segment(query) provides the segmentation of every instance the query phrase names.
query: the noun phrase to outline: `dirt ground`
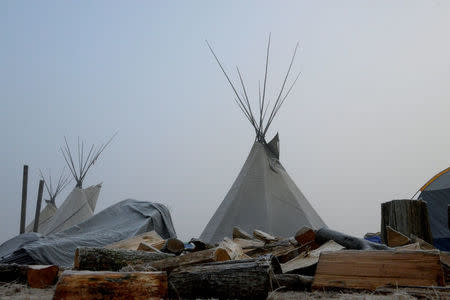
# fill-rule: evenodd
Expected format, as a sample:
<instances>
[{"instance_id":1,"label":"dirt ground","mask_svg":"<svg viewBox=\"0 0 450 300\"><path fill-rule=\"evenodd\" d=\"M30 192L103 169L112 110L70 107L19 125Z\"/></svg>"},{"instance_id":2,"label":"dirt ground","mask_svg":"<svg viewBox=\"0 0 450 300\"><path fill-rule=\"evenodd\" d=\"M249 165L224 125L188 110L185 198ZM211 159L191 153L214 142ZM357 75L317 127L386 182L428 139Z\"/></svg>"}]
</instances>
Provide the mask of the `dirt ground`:
<instances>
[{"instance_id":1,"label":"dirt ground","mask_svg":"<svg viewBox=\"0 0 450 300\"><path fill-rule=\"evenodd\" d=\"M344 300L403 300L418 299L401 290L399 290L392 294L384 295L369 293L331 292L274 292L269 295L268 300L321 300L325 299ZM20 299L31 300L36 300L40 299L45 300L51 300L55 289L55 287L44 289L36 289L30 288L23 284L11 283L0 285L0 299L16 300ZM429 299L433 300L444 299L450 299L449 297L444 297L437 295L432 295L431 296L419 299Z\"/></svg>"},{"instance_id":2,"label":"dirt ground","mask_svg":"<svg viewBox=\"0 0 450 300\"><path fill-rule=\"evenodd\" d=\"M1 300L5 299L12 300L12 299L17 300L21 299L28 300L36 300L40 299L45 300L50 300L52 299L55 288L54 286L50 288L46 289L36 289L30 288L23 284L12 283L0 284L0 298Z\"/></svg>"}]
</instances>

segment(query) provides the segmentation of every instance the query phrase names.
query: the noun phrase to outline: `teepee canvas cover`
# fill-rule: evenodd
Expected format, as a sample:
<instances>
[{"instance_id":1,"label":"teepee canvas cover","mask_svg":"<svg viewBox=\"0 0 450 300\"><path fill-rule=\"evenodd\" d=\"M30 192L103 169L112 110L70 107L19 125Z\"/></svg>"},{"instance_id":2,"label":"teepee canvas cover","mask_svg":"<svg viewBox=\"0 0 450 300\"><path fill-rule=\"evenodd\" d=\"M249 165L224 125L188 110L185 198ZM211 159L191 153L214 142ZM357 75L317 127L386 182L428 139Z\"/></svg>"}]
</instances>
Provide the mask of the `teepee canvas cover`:
<instances>
[{"instance_id":1,"label":"teepee canvas cover","mask_svg":"<svg viewBox=\"0 0 450 300\"><path fill-rule=\"evenodd\" d=\"M259 229L269 233L284 237L292 236L300 228L304 225L317 229L326 225L287 173L279 160L279 143L278 134L271 142L266 143L265 136L272 121L295 83L295 79L287 92L283 93L288 78L298 45L295 50L290 65L279 94L266 120L266 114L269 103L265 102L265 97L267 70L270 42L267 49L266 68L264 79L263 91L260 90L259 106L256 110L252 109L242 77L238 68L239 79L242 86L242 92L238 93L236 88L225 71L211 47L209 47L234 91L236 98L236 102L255 130L256 139L246 161L234 183L217 210L203 231L200 238L208 243L215 243L227 236L231 236L233 227L238 226L243 229L250 232L255 229ZM254 111L259 112L259 120L255 119Z\"/></svg>"},{"instance_id":2,"label":"teepee canvas cover","mask_svg":"<svg viewBox=\"0 0 450 300\"><path fill-rule=\"evenodd\" d=\"M51 219L46 226L42 226L41 233L47 235L61 231L78 224L88 219L94 215L95 208L102 184L100 184L83 189L76 187L70 193Z\"/></svg>"},{"instance_id":3,"label":"teepee canvas cover","mask_svg":"<svg viewBox=\"0 0 450 300\"><path fill-rule=\"evenodd\" d=\"M201 235L201 239L211 243L215 243L221 240L226 236L231 236L233 227L237 226L249 232L258 229L280 236L286 237L294 235L296 230L303 226L307 226L318 229L326 225L290 177L275 155L269 150L268 146L256 141L253 146L244 165L234 183Z\"/></svg>"},{"instance_id":4,"label":"teepee canvas cover","mask_svg":"<svg viewBox=\"0 0 450 300\"><path fill-rule=\"evenodd\" d=\"M56 205L53 203L47 203L47 204L44 208L40 213L39 219L38 230L39 233L43 233L42 229L47 227L49 222L54 215L56 213L57 209ZM31 222L26 228L25 232L32 232L33 230L34 224L34 220L31 221Z\"/></svg>"}]
</instances>

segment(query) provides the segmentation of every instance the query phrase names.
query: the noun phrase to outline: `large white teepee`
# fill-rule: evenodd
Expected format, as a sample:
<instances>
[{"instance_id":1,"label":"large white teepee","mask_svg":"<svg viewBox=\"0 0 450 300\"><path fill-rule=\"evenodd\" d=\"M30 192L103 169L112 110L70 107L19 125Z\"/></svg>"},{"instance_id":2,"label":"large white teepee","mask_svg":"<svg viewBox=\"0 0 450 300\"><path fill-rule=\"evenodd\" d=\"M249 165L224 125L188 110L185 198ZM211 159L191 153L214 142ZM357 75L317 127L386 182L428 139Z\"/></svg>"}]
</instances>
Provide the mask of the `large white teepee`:
<instances>
[{"instance_id":1,"label":"large white teepee","mask_svg":"<svg viewBox=\"0 0 450 300\"><path fill-rule=\"evenodd\" d=\"M68 176L66 176L63 169L60 174L59 179L55 189L52 183L52 178L49 170L48 178L45 178L41 171L40 172L41 177L44 182L46 190L48 194L49 198L44 201L48 204L44 208L40 213L39 217L38 232L43 233L42 228L47 227L49 222L56 212L57 210L56 202L56 198L69 183L70 181ZM34 219L26 228L26 232L31 232L34 228Z\"/></svg>"},{"instance_id":2,"label":"large white teepee","mask_svg":"<svg viewBox=\"0 0 450 300\"><path fill-rule=\"evenodd\" d=\"M101 184L96 185L83 189L82 184L88 171L111 141L114 136L105 144L101 145L97 150L93 144L87 154L84 151L84 142L78 141L78 164L76 167L72 153L65 138L65 147L60 149L64 158L76 182L76 186L74 188L50 220L40 231L45 235L56 233L78 224L93 216L101 187Z\"/></svg>"},{"instance_id":3,"label":"large white teepee","mask_svg":"<svg viewBox=\"0 0 450 300\"><path fill-rule=\"evenodd\" d=\"M271 109L267 121L265 117L269 105L265 98L267 71L270 43L270 36L267 50L266 65L263 90L260 94L258 110L259 117L256 121L239 68L238 73L243 93L239 93L220 63L210 46L210 49L231 86L236 96L236 103L255 129L256 139L246 161L233 185L201 234L200 239L210 243L215 243L227 236L231 236L233 227L238 226L247 231L258 229L280 236L286 237L291 236L302 226L308 226L316 229L326 226L323 221L287 173L279 160L279 139L277 134L271 142L266 143L265 136L270 125L284 101L289 94L298 77L292 83L285 93L285 86L294 60L298 45L295 50L280 92Z\"/></svg>"}]
</instances>

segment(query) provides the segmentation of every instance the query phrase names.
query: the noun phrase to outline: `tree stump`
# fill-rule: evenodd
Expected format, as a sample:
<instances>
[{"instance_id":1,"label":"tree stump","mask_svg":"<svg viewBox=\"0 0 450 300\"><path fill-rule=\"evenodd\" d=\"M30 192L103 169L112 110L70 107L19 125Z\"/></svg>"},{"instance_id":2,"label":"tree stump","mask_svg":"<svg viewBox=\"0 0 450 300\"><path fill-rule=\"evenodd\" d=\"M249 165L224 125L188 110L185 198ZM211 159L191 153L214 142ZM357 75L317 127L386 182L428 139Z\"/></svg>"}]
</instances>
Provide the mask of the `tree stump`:
<instances>
[{"instance_id":1,"label":"tree stump","mask_svg":"<svg viewBox=\"0 0 450 300\"><path fill-rule=\"evenodd\" d=\"M389 226L407 236L415 235L429 243L432 244L432 236L429 221L427 206L425 202L418 200L392 200L381 205L381 238L384 243L387 243L387 235L386 226Z\"/></svg>"}]
</instances>

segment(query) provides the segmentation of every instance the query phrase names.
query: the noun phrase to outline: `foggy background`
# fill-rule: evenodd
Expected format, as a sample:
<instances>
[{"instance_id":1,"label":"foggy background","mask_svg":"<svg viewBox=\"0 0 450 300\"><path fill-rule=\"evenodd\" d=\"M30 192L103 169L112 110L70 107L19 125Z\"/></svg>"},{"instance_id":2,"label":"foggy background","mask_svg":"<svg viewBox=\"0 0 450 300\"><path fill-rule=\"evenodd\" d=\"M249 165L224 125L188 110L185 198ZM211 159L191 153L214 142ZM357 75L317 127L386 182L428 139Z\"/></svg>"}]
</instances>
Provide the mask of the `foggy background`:
<instances>
[{"instance_id":1,"label":"foggy background","mask_svg":"<svg viewBox=\"0 0 450 300\"><path fill-rule=\"evenodd\" d=\"M101 144L118 130L118 135L92 168L84 182L84 187L103 182L96 212L127 198L165 203L169 208L179 237L184 240L199 236L236 178L254 141L254 131L233 101L233 94L205 44L207 38L235 80L235 65L241 68L252 98L256 100L258 80L263 80L265 52L268 35L272 32L272 45L269 66L269 99L277 93L297 40L301 46L294 69L303 73L268 132L267 139L280 132L281 159L289 174L330 228L356 235L380 231L380 203L400 198L409 198L434 174L449 166L450 145L448 116L450 111L450 3L445 1L245 1L178 1L164 2L122 1L0 1L0 8L0 242L17 234L19 229L22 173L23 164L29 164L27 224L34 218L40 167L44 172L50 168L55 178L65 163L59 151L65 136L74 148L78 135L88 143ZM57 199L58 206L75 185L74 180Z\"/></svg>"}]
</instances>

